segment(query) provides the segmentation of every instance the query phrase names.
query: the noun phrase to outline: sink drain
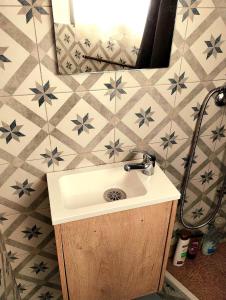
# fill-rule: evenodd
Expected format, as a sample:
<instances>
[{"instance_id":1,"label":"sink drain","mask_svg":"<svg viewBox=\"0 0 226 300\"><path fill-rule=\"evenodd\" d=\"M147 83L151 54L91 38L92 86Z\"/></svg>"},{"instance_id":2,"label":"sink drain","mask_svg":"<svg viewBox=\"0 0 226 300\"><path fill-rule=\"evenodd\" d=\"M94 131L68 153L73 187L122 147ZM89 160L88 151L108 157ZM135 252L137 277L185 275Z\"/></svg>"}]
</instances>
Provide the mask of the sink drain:
<instances>
[{"instance_id":1,"label":"sink drain","mask_svg":"<svg viewBox=\"0 0 226 300\"><path fill-rule=\"evenodd\" d=\"M124 199L128 198L127 197L126 193L122 190L117 188L111 188L113 189L109 189L104 192L104 196L103 194L105 200L109 202L116 201Z\"/></svg>"}]
</instances>

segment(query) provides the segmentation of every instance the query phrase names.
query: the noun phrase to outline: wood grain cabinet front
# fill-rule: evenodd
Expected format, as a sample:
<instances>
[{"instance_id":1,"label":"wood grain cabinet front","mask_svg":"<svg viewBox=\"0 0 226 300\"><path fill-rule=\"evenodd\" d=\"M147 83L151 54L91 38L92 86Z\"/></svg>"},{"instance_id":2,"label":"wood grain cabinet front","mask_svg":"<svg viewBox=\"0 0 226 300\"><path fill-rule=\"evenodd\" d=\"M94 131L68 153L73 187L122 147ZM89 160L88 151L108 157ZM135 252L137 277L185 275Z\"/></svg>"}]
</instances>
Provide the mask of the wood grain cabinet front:
<instances>
[{"instance_id":1,"label":"wood grain cabinet front","mask_svg":"<svg viewBox=\"0 0 226 300\"><path fill-rule=\"evenodd\" d=\"M54 226L56 239L59 266L64 300L131 300L148 294L157 292L161 289L164 277L176 211L177 201L170 201L156 205L143 207L72 222L62 224Z\"/></svg>"}]
</instances>

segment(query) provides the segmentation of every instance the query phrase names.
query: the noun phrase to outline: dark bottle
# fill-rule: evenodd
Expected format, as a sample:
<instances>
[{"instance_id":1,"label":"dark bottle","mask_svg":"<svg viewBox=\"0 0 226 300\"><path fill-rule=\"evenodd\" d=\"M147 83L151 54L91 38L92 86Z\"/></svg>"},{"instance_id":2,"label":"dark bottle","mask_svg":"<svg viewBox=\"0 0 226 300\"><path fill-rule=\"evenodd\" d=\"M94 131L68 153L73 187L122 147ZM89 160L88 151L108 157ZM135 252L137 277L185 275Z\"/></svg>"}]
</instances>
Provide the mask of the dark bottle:
<instances>
[{"instance_id":1,"label":"dark bottle","mask_svg":"<svg viewBox=\"0 0 226 300\"><path fill-rule=\"evenodd\" d=\"M200 231L194 231L193 233L192 231L190 242L188 247L187 256L188 259L194 259L196 256L200 248L201 241L203 236L203 233Z\"/></svg>"}]
</instances>

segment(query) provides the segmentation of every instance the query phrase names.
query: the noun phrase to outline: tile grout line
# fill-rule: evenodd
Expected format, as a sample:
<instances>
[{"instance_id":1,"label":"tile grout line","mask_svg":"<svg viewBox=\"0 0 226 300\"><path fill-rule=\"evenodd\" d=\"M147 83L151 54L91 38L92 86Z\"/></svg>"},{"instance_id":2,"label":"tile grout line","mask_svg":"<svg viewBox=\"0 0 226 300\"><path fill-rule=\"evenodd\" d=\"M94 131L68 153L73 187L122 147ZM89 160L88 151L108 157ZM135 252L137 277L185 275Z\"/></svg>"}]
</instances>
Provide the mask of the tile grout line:
<instances>
[{"instance_id":1,"label":"tile grout line","mask_svg":"<svg viewBox=\"0 0 226 300\"><path fill-rule=\"evenodd\" d=\"M180 59L179 76L181 75L182 66L184 53L185 51L185 47L187 34L188 26L188 20L187 20L185 32L184 37L182 51L182 55ZM174 110L176 109L177 98L178 94L178 90L177 89L174 99L173 111ZM166 158L166 162L168 159L169 149L167 149ZM172 128L173 120L171 120L170 134L171 132L172 134Z\"/></svg>"},{"instance_id":2,"label":"tile grout line","mask_svg":"<svg viewBox=\"0 0 226 300\"><path fill-rule=\"evenodd\" d=\"M38 39L37 35L36 22L33 16L34 31L35 30L36 45L38 54L39 66L40 73L42 84L42 88L44 85L43 75L42 72L41 63L39 50ZM50 135L50 127L48 115L47 108L46 100L45 102L45 111L47 124L48 130L48 138L51 151L51 152L53 151ZM54 167L53 165L53 169L54 171Z\"/></svg>"},{"instance_id":3,"label":"tile grout line","mask_svg":"<svg viewBox=\"0 0 226 300\"><path fill-rule=\"evenodd\" d=\"M54 92L54 94L80 94L88 92L103 91L108 91L108 89L102 88L100 89L89 89L81 91L66 91ZM123 88L130 89L139 88L156 87L167 86L171 85L168 83L164 83L166 84L142 85L126 86ZM200 83L209 83L226 81L225 77L221 79L204 80L192 81L187 81L185 82L189 84ZM30 96L35 95L30 93L22 94L17 94L11 93L13 94L5 95L0 95L0 99L3 98L11 97Z\"/></svg>"}]
</instances>

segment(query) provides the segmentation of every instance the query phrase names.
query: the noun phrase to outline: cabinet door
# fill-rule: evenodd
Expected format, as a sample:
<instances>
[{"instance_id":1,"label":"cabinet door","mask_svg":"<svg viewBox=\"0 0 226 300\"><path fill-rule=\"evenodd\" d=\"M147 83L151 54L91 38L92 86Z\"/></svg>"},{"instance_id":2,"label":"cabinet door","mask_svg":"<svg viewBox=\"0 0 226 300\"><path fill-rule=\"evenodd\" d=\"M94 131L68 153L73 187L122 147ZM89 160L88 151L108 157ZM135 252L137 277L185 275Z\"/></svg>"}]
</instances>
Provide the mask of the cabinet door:
<instances>
[{"instance_id":1,"label":"cabinet door","mask_svg":"<svg viewBox=\"0 0 226 300\"><path fill-rule=\"evenodd\" d=\"M66 275L70 300L127 300L158 291L159 287L164 254L171 211L172 202L167 202L162 204L135 209L101 216L84 220L72 222L61 225L62 244L64 253Z\"/></svg>"}]
</instances>

